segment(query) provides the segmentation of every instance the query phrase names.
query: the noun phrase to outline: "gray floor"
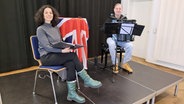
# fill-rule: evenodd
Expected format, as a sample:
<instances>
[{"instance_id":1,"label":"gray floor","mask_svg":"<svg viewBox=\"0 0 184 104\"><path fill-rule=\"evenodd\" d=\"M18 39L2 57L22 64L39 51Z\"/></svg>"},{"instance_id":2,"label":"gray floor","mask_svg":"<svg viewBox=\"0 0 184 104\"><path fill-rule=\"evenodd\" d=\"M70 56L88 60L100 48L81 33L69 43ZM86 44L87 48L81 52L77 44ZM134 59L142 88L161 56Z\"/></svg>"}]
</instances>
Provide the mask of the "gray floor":
<instances>
[{"instance_id":1,"label":"gray floor","mask_svg":"<svg viewBox=\"0 0 184 104\"><path fill-rule=\"evenodd\" d=\"M153 68L139 64L134 62L130 62L130 64L134 70L134 74L128 74L123 71L117 75L113 75L110 68L106 68L105 71L99 68L103 65L99 63L96 67L92 61L88 62L88 68L89 66L88 72L92 78L102 81L103 85L99 90L95 89L87 88L83 87L83 83L81 79L80 81L81 91L89 97L96 104L140 104L150 100L164 91L169 87L176 85L182 80L182 78L162 71L153 69ZM54 104L54 100L50 82L49 78L43 79L39 79L37 88L36 92L37 94L33 96L32 93L34 78L35 71L30 71L32 72L28 72L20 74L12 75L0 78L0 90L3 104ZM67 93L66 84L65 82L57 82L57 76L55 73L54 75L56 92L58 100L58 104L77 104L74 102L70 102L66 100ZM92 104L88 99L85 104ZM112 77L116 81L112 84ZM45 74L43 71L41 74Z\"/></svg>"},{"instance_id":2,"label":"gray floor","mask_svg":"<svg viewBox=\"0 0 184 104\"><path fill-rule=\"evenodd\" d=\"M124 72L125 73L120 73L120 76L123 77L128 78L130 80L134 81L151 89L156 92L156 95L158 95L164 91L169 87L174 86L172 85L176 85L183 80L183 78L169 73L158 70L156 70L147 66L141 65L135 62L131 62L129 63L132 68L135 69L134 72L134 74L128 75Z\"/></svg>"}]
</instances>

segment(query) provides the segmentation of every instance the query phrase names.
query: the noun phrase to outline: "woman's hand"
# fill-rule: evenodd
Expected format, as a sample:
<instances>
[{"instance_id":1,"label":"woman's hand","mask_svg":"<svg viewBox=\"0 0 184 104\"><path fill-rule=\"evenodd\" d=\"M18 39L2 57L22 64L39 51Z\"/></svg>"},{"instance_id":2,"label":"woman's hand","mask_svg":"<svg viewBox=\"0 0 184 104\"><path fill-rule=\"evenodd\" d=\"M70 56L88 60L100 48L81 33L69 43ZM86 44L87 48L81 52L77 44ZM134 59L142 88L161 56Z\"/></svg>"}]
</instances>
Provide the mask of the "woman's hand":
<instances>
[{"instance_id":1,"label":"woman's hand","mask_svg":"<svg viewBox=\"0 0 184 104\"><path fill-rule=\"evenodd\" d=\"M63 53L67 53L72 52L72 48L71 50L68 46L68 48L65 48L60 51Z\"/></svg>"}]
</instances>

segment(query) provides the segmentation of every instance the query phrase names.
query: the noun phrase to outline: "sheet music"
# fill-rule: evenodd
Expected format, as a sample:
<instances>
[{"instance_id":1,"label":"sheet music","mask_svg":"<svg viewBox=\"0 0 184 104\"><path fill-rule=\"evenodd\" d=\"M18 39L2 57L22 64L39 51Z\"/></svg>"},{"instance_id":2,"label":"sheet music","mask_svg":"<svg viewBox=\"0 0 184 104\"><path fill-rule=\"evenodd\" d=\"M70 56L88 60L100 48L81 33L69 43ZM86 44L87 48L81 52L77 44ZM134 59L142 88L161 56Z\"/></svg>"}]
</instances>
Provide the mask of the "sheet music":
<instances>
[{"instance_id":1,"label":"sheet music","mask_svg":"<svg viewBox=\"0 0 184 104\"><path fill-rule=\"evenodd\" d=\"M121 25L120 34L127 34L132 35L133 30L134 26L134 24L122 23Z\"/></svg>"}]
</instances>

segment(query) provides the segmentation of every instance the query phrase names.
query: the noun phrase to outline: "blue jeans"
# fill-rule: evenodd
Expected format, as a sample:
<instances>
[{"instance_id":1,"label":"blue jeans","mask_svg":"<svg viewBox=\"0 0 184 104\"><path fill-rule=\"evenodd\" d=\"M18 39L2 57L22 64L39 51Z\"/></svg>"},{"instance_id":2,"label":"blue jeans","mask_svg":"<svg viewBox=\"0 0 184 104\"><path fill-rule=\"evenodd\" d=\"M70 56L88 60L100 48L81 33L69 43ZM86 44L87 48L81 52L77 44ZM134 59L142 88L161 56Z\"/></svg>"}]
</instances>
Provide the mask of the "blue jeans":
<instances>
[{"instance_id":1,"label":"blue jeans","mask_svg":"<svg viewBox=\"0 0 184 104\"><path fill-rule=\"evenodd\" d=\"M111 57L112 64L116 65L115 64L115 60L116 58L116 62L118 65L118 60L117 56L115 59L116 54L116 49L115 51L116 48L116 44L125 50L124 58L123 59L122 64L126 63L131 60L132 55L133 45L131 42L121 42L117 41L119 42L115 41L112 37L108 37L106 41L109 47L109 50Z\"/></svg>"}]
</instances>

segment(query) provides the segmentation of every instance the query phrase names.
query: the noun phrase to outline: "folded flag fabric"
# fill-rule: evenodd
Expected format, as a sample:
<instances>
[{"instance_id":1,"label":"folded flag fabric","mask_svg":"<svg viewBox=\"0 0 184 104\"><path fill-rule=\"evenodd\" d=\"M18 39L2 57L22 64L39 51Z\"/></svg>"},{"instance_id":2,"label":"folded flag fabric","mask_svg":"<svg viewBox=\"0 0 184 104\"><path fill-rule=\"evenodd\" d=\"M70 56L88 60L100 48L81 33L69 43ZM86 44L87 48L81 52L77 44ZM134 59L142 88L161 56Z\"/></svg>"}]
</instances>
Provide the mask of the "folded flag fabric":
<instances>
[{"instance_id":1,"label":"folded flag fabric","mask_svg":"<svg viewBox=\"0 0 184 104\"><path fill-rule=\"evenodd\" d=\"M70 43L83 45L84 47L77 49L76 52L78 56L80 61L83 62L83 65L86 70L87 68L87 57L88 59L87 41L89 37L89 33L87 20L84 18L60 18L60 21L57 26L58 26L61 33L62 37L65 42L69 42Z\"/></svg>"}]
</instances>

